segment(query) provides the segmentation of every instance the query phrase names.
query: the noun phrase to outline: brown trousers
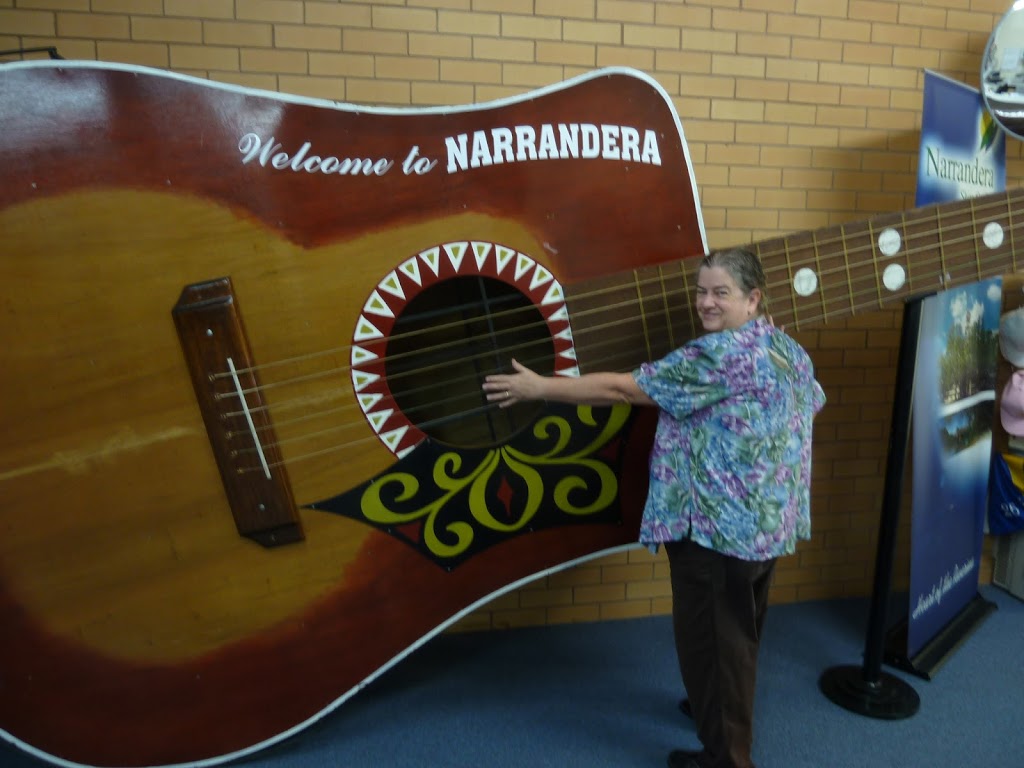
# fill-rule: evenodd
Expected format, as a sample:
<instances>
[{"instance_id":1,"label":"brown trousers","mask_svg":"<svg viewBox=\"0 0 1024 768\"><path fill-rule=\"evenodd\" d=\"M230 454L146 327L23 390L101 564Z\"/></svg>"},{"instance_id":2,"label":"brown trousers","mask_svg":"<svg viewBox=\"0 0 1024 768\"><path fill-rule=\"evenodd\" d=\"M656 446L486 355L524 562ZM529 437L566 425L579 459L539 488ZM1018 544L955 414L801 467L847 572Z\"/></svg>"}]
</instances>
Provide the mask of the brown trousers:
<instances>
[{"instance_id":1,"label":"brown trousers","mask_svg":"<svg viewBox=\"0 0 1024 768\"><path fill-rule=\"evenodd\" d=\"M752 768L753 714L758 652L767 609L768 597L775 561L751 562L714 552L687 540L665 544L671 572L674 634L681 673L704 752L699 759L709 768Z\"/></svg>"}]
</instances>

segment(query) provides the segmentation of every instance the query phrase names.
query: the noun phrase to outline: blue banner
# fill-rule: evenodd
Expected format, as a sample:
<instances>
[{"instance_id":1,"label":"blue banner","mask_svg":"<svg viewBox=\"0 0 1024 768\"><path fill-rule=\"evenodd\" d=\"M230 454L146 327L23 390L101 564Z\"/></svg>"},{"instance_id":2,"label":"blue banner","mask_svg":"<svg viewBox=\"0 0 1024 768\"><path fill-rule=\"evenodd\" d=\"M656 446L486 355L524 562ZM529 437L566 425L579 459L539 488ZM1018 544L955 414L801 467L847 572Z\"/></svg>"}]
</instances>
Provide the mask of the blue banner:
<instances>
[{"instance_id":1,"label":"blue banner","mask_svg":"<svg viewBox=\"0 0 1024 768\"><path fill-rule=\"evenodd\" d=\"M978 90L930 71L925 71L921 139L915 204L919 206L978 196L1004 190L1006 181L1006 143L1005 134L988 112Z\"/></svg>"},{"instance_id":2,"label":"blue banner","mask_svg":"<svg viewBox=\"0 0 1024 768\"><path fill-rule=\"evenodd\" d=\"M996 346L1002 288L1000 277L930 297L922 306L913 407L913 493L908 634L908 655L912 657L977 595L992 438Z\"/></svg>"},{"instance_id":3,"label":"blue banner","mask_svg":"<svg viewBox=\"0 0 1024 768\"><path fill-rule=\"evenodd\" d=\"M913 489L907 653L912 658L976 596L985 520L995 404L996 357L1002 290L1000 278L936 295L923 302L913 407ZM916 205L968 198L1005 189L1005 135L988 113L977 89L926 71Z\"/></svg>"}]
</instances>

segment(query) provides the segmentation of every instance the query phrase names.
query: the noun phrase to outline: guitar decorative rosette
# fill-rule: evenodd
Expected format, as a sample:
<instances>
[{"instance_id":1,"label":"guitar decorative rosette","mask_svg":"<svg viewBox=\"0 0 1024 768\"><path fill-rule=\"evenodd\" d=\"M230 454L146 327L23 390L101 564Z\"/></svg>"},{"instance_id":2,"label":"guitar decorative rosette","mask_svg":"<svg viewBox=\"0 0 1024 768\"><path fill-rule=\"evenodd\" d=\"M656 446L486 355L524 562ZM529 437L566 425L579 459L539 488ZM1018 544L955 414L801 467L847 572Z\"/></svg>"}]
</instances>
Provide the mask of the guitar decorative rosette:
<instances>
[{"instance_id":1,"label":"guitar decorative rosette","mask_svg":"<svg viewBox=\"0 0 1024 768\"><path fill-rule=\"evenodd\" d=\"M400 459L429 433L417 425L429 418L413 418L401 408L390 383L403 379L414 379L403 388L414 392L426 386L424 379L441 379L436 401L410 394L422 412L438 410L451 395L450 386L468 391L469 407L456 402L456 416L485 402L477 386L483 364L509 363L499 358L503 346L535 358L539 353L536 347L550 341L552 362L548 364L554 375L573 376L579 373L564 291L550 271L528 255L502 244L477 241L453 241L426 248L387 274L369 296L357 321L351 345L351 375L353 390L369 424L384 445ZM475 295L463 299L461 304L447 304L444 323L436 319L446 301L458 301L452 282L471 283ZM431 291L438 293L431 305L432 319L417 321L414 308L421 298L429 300ZM467 354L472 368L461 381L445 368L464 359ZM417 356L425 359L400 365L400 370L389 375L388 366L396 358ZM498 297L488 295L488 283L500 282L512 289ZM416 336L401 343L391 340L396 328L403 328L402 336ZM411 316L405 326L398 323L406 311ZM487 322L478 332L473 320ZM431 320L434 327L421 327Z\"/></svg>"},{"instance_id":2,"label":"guitar decorative rosette","mask_svg":"<svg viewBox=\"0 0 1024 768\"><path fill-rule=\"evenodd\" d=\"M504 346L559 376L579 375L563 288L550 271L528 255L501 244L478 241L453 241L430 247L404 261L381 280L366 301L357 322L351 346L352 387L369 425L400 462L361 486L307 506L341 514L372 525L405 542L438 565L450 569L487 548L513 536L576 522L621 523L617 476L621 469L622 434L630 409L559 409L558 415L542 415L510 436L492 424L503 416L486 404L478 385L482 360L502 362ZM428 437L432 426L417 424L433 419L439 402L455 402L454 418L461 422L461 437L481 436L495 446L447 445ZM460 303L451 299L456 281L470 284L473 297ZM465 421L483 415L483 429L466 428ZM452 365L469 361L469 371L452 373ZM396 357L407 359L397 372L389 369ZM486 330L477 329L480 313L486 318ZM497 292L496 281L511 289ZM391 388L394 381L402 388L399 395ZM429 302L430 292L442 294Z\"/></svg>"}]
</instances>

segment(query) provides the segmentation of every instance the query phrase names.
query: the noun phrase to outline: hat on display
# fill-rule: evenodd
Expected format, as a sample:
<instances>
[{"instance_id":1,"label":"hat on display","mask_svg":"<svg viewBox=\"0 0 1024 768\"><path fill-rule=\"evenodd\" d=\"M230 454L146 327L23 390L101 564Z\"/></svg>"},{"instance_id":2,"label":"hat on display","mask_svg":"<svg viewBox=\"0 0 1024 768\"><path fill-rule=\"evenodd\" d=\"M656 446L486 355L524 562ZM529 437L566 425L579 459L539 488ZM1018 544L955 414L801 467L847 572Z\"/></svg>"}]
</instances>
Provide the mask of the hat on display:
<instances>
[{"instance_id":1,"label":"hat on display","mask_svg":"<svg viewBox=\"0 0 1024 768\"><path fill-rule=\"evenodd\" d=\"M1001 317L998 338L1000 351L1003 357L1015 367L1024 369L1024 307L1005 313Z\"/></svg>"},{"instance_id":2,"label":"hat on display","mask_svg":"<svg viewBox=\"0 0 1024 768\"><path fill-rule=\"evenodd\" d=\"M1003 390L1000 405L1000 420L1004 429L1009 435L1018 436L1024 436L1024 371L1015 371Z\"/></svg>"}]
</instances>

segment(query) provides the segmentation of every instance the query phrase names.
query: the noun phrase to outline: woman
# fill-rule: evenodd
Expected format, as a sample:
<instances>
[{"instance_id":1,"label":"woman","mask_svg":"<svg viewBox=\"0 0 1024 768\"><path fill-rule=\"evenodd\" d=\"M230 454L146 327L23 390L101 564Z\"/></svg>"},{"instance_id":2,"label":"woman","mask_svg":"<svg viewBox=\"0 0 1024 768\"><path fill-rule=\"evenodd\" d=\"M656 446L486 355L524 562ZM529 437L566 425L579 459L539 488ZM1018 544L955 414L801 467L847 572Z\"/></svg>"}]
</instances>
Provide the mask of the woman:
<instances>
[{"instance_id":1,"label":"woman","mask_svg":"<svg viewBox=\"0 0 1024 768\"><path fill-rule=\"evenodd\" d=\"M671 573L675 641L682 676L703 750L674 750L667 761L672 768L752 768L753 707L758 651L776 557L795 552L796 540L810 536L809 494L812 420L826 401L806 351L771 322L766 310L766 282L758 257L745 249L731 249L710 254L700 262L695 306L706 333L654 363L646 363L631 373L599 372L575 378L541 377L513 360L514 373L488 376L483 386L488 400L504 407L531 399L595 405L621 403L659 407L661 411L650 458L650 484L640 531L640 542L655 547L664 543Z\"/></svg>"}]
</instances>

